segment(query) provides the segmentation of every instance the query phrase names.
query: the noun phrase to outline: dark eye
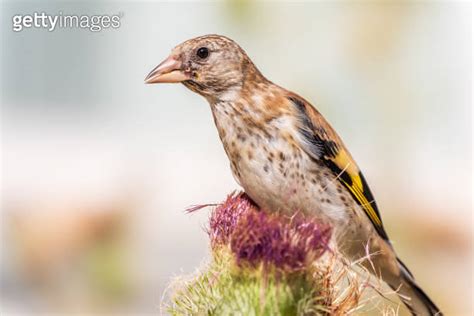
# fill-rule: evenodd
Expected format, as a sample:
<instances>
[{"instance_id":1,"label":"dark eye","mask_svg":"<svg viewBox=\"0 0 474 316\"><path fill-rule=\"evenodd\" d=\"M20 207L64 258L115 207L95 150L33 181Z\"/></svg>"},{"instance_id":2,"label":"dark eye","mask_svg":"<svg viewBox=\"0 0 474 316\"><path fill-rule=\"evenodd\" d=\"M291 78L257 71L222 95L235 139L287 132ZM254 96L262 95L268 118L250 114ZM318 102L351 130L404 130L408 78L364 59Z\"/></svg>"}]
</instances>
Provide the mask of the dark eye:
<instances>
[{"instance_id":1,"label":"dark eye","mask_svg":"<svg viewBox=\"0 0 474 316\"><path fill-rule=\"evenodd\" d=\"M204 47L202 47L197 50L196 54L199 58L204 59L208 57L209 56L209 52L208 48Z\"/></svg>"}]
</instances>

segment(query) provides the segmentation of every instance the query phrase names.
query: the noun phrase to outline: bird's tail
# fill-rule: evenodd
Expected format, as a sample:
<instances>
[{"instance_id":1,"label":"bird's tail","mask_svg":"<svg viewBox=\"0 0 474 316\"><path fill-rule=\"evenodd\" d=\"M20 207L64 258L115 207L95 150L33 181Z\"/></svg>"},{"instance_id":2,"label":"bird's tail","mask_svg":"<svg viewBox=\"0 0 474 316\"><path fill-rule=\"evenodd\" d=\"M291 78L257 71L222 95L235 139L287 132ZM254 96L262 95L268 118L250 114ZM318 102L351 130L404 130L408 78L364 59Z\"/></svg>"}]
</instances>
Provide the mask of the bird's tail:
<instances>
[{"instance_id":1,"label":"bird's tail","mask_svg":"<svg viewBox=\"0 0 474 316\"><path fill-rule=\"evenodd\" d=\"M443 315L441 311L421 288L417 285L413 276L401 260L397 259L400 268L401 274L401 280L400 280L394 284L389 284L393 289L397 291L402 301L407 307L413 315L422 316L441 316Z\"/></svg>"}]
</instances>

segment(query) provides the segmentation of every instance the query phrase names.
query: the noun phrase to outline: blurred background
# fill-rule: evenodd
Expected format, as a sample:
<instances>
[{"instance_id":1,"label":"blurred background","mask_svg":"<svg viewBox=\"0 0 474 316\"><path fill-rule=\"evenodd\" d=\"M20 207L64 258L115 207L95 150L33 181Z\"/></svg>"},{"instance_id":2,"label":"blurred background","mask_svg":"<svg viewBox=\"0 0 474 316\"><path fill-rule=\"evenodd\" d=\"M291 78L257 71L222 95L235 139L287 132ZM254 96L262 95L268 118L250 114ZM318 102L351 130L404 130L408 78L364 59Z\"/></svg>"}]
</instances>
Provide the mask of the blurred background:
<instances>
[{"instance_id":1,"label":"blurred background","mask_svg":"<svg viewBox=\"0 0 474 316\"><path fill-rule=\"evenodd\" d=\"M3 1L1 11L1 131L2 135L0 301L2 314L157 314L162 296L173 277L195 271L209 255L206 232L207 209L188 215L184 211L190 205L219 202L239 186L234 181L206 101L180 85L144 85L144 78L178 43L205 33L218 33L236 39L269 79L304 96L319 108L338 131L362 168L376 197L394 245L419 282L447 315L472 315L471 94L471 3L411 2L384 4L376 2L310 2L302 3L234 1L226 2L97 2ZM53 14L120 14L121 28L92 32L81 29L25 29L19 33L12 30L12 16L35 12Z\"/></svg>"}]
</instances>

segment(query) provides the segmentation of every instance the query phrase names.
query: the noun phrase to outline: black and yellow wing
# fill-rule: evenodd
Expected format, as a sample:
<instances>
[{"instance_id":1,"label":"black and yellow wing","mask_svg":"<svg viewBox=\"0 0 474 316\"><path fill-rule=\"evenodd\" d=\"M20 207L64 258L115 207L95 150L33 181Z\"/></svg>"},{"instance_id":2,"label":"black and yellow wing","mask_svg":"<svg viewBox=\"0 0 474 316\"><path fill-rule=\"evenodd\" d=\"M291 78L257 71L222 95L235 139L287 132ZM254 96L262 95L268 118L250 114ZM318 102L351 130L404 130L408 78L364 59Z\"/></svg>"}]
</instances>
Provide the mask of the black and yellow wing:
<instances>
[{"instance_id":1,"label":"black and yellow wing","mask_svg":"<svg viewBox=\"0 0 474 316\"><path fill-rule=\"evenodd\" d=\"M374 226L379 235L384 239L388 241L388 237L384 229L380 214L373 196L362 173L339 137L328 123L317 110L306 101L297 95L291 94L287 97L294 106L300 121L299 131L303 139L302 147L310 156L326 165L340 182L345 186L354 199L362 208Z\"/></svg>"}]
</instances>

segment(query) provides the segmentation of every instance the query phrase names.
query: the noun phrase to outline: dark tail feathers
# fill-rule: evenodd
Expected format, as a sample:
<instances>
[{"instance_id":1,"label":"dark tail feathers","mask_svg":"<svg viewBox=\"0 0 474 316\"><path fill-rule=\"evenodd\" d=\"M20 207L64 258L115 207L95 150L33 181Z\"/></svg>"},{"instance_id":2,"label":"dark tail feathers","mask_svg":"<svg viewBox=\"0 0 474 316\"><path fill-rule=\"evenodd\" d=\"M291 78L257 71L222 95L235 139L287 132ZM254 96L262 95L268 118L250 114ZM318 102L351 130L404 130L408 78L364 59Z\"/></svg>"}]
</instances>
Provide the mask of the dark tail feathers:
<instances>
[{"instance_id":1,"label":"dark tail feathers","mask_svg":"<svg viewBox=\"0 0 474 316\"><path fill-rule=\"evenodd\" d=\"M428 296L416 283L411 273L402 262L398 259L401 271L402 285L399 289L394 289L399 291L400 296L404 304L406 305L413 315L422 316L442 316L443 314L440 310Z\"/></svg>"}]
</instances>

